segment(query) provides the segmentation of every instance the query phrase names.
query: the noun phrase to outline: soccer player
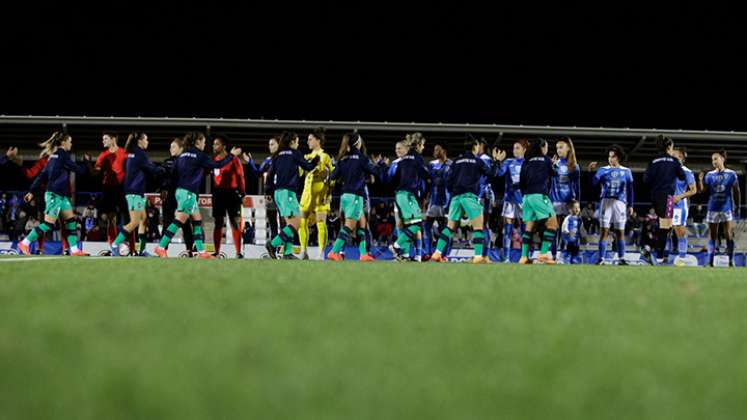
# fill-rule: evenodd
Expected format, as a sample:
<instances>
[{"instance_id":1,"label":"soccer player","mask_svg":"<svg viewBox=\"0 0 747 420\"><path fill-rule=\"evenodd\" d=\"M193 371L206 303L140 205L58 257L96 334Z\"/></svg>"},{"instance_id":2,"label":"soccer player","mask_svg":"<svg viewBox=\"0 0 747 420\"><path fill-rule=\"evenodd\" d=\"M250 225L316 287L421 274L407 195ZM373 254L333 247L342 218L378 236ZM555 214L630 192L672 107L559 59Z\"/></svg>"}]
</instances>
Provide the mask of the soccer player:
<instances>
[{"instance_id":1,"label":"soccer player","mask_svg":"<svg viewBox=\"0 0 747 420\"><path fill-rule=\"evenodd\" d=\"M621 165L625 158L624 150L618 145L614 144L607 149L608 159L608 165L597 169L598 162L591 162L588 167L589 171L596 171L592 179L592 187L601 184L600 199L600 219L599 258L597 265L601 265L605 263L608 246L608 236L611 227L615 235L618 258L618 265L629 265L625 259L625 241L624 232L628 214L632 214L633 210L632 206L634 194L632 173L630 169Z\"/></svg>"},{"instance_id":2,"label":"soccer player","mask_svg":"<svg viewBox=\"0 0 747 420\"><path fill-rule=\"evenodd\" d=\"M319 155L320 160L317 166L304 175L304 188L300 200L301 218L298 232L301 251L301 259L309 259L307 251L309 230L309 220L315 220L317 230L319 250L318 260L324 259L324 252L328 241L326 220L328 212L330 211L331 191L329 184L329 180L332 169L332 162L330 157L323 149L325 138L325 132L323 128L319 128L307 136L307 144L311 152L303 157L308 160Z\"/></svg>"},{"instance_id":3,"label":"soccer player","mask_svg":"<svg viewBox=\"0 0 747 420\"><path fill-rule=\"evenodd\" d=\"M10 160L20 167L22 173L28 181L33 181L40 174L48 162L48 157L44 149L39 153L39 159L29 168L23 166L23 162L17 155L17 148L10 148L7 155ZM44 220L45 216L45 203L42 199L38 204L38 211L37 220ZM37 254L41 255L43 252L46 235L39 235L38 239ZM63 248L63 254L69 253L69 248L65 235L61 235L61 240ZM46 184L43 180L39 187L40 190L46 188Z\"/></svg>"},{"instance_id":4,"label":"soccer player","mask_svg":"<svg viewBox=\"0 0 747 420\"><path fill-rule=\"evenodd\" d=\"M273 193L271 184L268 181L268 174L271 168L273 157L277 151L279 138L274 136L269 139L268 146L270 154L263 160L258 169L258 173L262 174L266 205L266 217L270 227L270 237L273 238L278 235L279 230L277 205L273 200Z\"/></svg>"},{"instance_id":5,"label":"soccer player","mask_svg":"<svg viewBox=\"0 0 747 420\"><path fill-rule=\"evenodd\" d=\"M102 181L102 195L99 204L99 213L107 215L107 240L111 246L117 234L118 219L119 215L123 215L124 223L129 223L128 208L123 189L125 170L124 166L127 154L117 143L117 136L115 132L108 131L102 134L102 143L105 150L99 154L92 172L94 175L103 174ZM130 247L133 253L135 249L134 235L130 235Z\"/></svg>"},{"instance_id":6,"label":"soccer player","mask_svg":"<svg viewBox=\"0 0 747 420\"><path fill-rule=\"evenodd\" d=\"M686 180L685 173L679 160L673 157L674 144L671 138L660 135L657 139L656 143L659 154L649 163L643 178L644 183L649 185L654 209L658 218L658 223L656 255L652 257L650 253L644 248L642 255L645 261L653 265L657 263L656 258L664 259L666 245L668 241L672 225L675 185L676 179Z\"/></svg>"},{"instance_id":7,"label":"soccer player","mask_svg":"<svg viewBox=\"0 0 747 420\"><path fill-rule=\"evenodd\" d=\"M547 157L548 144L544 139L534 138L529 141L520 174L520 189L522 193L522 221L526 227L522 237L522 253L518 264L529 264L529 249L535 229L538 223L543 223L545 227L542 237L541 250L536 262L544 264L556 264L549 250L556 237L558 226L553 207L549 197L550 185L553 174L553 161Z\"/></svg>"},{"instance_id":8,"label":"soccer player","mask_svg":"<svg viewBox=\"0 0 747 420\"><path fill-rule=\"evenodd\" d=\"M392 248L395 258L399 261L409 260L411 247L417 240L417 236L421 229L422 216L420 206L416 197L421 180L427 179L429 174L421 155L417 150L421 144L418 139L401 141L396 144L396 151L399 157L393 163L393 171L387 171L387 181L396 183L395 192L395 206L397 207L402 224L399 235Z\"/></svg>"},{"instance_id":9,"label":"soccer player","mask_svg":"<svg viewBox=\"0 0 747 420\"><path fill-rule=\"evenodd\" d=\"M454 160L450 168L447 179L447 187L451 196L447 226L442 230L437 243L436 250L429 260L436 262L445 262L447 257L446 248L465 213L470 222L473 232L474 256L471 263L482 264L488 263L488 259L483 256L482 249L484 245L483 234L483 226L484 222L482 208L478 199L480 188L480 178L484 176L493 177L497 169L497 163L493 163L493 168L477 156L480 150L479 141L472 136L468 136L464 144L464 152ZM493 150L493 158L498 161L498 152Z\"/></svg>"},{"instance_id":10,"label":"soccer player","mask_svg":"<svg viewBox=\"0 0 747 420\"><path fill-rule=\"evenodd\" d=\"M321 158L317 155L309 161L305 160L302 154L297 150L299 143L299 138L296 133L284 132L280 137L277 151L273 156L271 168L268 174L268 180L274 193L274 200L278 208L281 217L285 218L287 225L265 246L272 259L277 259L276 248L283 246L283 259L297 259L292 252L293 242L300 224L300 208L296 193L300 176L299 168L310 171L318 164Z\"/></svg>"},{"instance_id":11,"label":"soccer player","mask_svg":"<svg viewBox=\"0 0 747 420\"><path fill-rule=\"evenodd\" d=\"M556 154L553 159L553 175L551 184L550 195L559 225L563 225L564 218L569 214L569 205L573 202L580 199L580 169L577 163L574 147L572 141L569 137L563 137L556 142ZM556 248L557 242L554 242L552 248ZM553 254L555 254L555 249L553 249Z\"/></svg>"},{"instance_id":12,"label":"soccer player","mask_svg":"<svg viewBox=\"0 0 747 420\"><path fill-rule=\"evenodd\" d=\"M483 236L484 244L482 250L482 256L487 258L492 241L491 240L491 231L488 226L488 222L490 217L490 213L495 202L495 194L494 192L488 176L482 176L480 179L480 193L478 196L483 209ZM488 148L486 140L483 138L479 138L480 148L478 157L484 161L489 166L493 165L491 157L488 153Z\"/></svg>"},{"instance_id":13,"label":"soccer player","mask_svg":"<svg viewBox=\"0 0 747 420\"><path fill-rule=\"evenodd\" d=\"M514 220L521 220L522 193L519 188L519 184L521 168L524 161L524 155L528 144L524 138L513 143L513 152L514 158L506 159L506 151L499 151L498 155L501 165L498 171L498 176L505 176L505 188L502 213L504 220L503 249L503 262L510 262L510 253L513 234Z\"/></svg>"},{"instance_id":14,"label":"soccer player","mask_svg":"<svg viewBox=\"0 0 747 420\"><path fill-rule=\"evenodd\" d=\"M178 176L175 169L177 157L184 151L184 140L178 137L173 139L170 145L170 157L163 162L162 166L165 171L165 175L162 179L161 192L161 196L163 212L163 231L161 237L162 238L167 234L167 227L174 223L177 207L176 192L178 181ZM182 226L182 231L187 257L191 258L193 255L194 240L191 220L187 219ZM165 248L168 249L168 243Z\"/></svg>"},{"instance_id":15,"label":"soccer player","mask_svg":"<svg viewBox=\"0 0 747 420\"><path fill-rule=\"evenodd\" d=\"M334 261L342 261L341 253L346 243L351 241L354 231L359 243L360 261L374 261L373 257L367 253L366 242L367 236L365 226L366 221L364 213L364 209L366 180L370 177L380 178L381 168L374 166L363 151L363 139L358 133L350 133L343 136L337 159L337 164L330 175L332 180L340 180L342 184L342 195L340 201L340 210L345 219L344 224L339 233L333 247L327 255L327 259Z\"/></svg>"},{"instance_id":16,"label":"soccer player","mask_svg":"<svg viewBox=\"0 0 747 420\"><path fill-rule=\"evenodd\" d=\"M237 259L243 258L242 249L241 214L245 192L245 179L243 167L240 158L234 156L226 166L212 170L213 189L212 194L213 216L215 221L213 235L215 251L212 256L219 256L222 241L226 214L228 219L232 233L233 241ZM230 141L226 134L213 135L213 160L220 161L228 156Z\"/></svg>"},{"instance_id":17,"label":"soccer player","mask_svg":"<svg viewBox=\"0 0 747 420\"><path fill-rule=\"evenodd\" d=\"M580 250L580 231L581 221L579 215L581 210L579 202L575 200L571 200L567 205L569 213L564 219L561 229L562 234L562 238L565 244L566 254L566 261L570 264L575 264Z\"/></svg>"},{"instance_id":18,"label":"soccer player","mask_svg":"<svg viewBox=\"0 0 747 420\"><path fill-rule=\"evenodd\" d=\"M204 249L204 236L202 226L202 219L199 209L197 200L205 169L218 169L231 162L234 157L241 155L241 149L234 147L231 151L231 155L226 156L223 160L215 161L203 152L207 141L203 133L191 132L184 136L184 150L177 158L175 172L178 177L177 188L175 194L177 201L176 219L168 226L159 244L155 249L155 253L162 258L168 258L166 248L175 234L190 217L194 231L195 246L198 253L198 258L205 259L213 259L214 257Z\"/></svg>"},{"instance_id":19,"label":"soccer player","mask_svg":"<svg viewBox=\"0 0 747 420\"><path fill-rule=\"evenodd\" d=\"M428 205L426 213L425 227L423 231L424 249L424 255L428 257L434 252L434 245L433 241L434 231L434 222L438 222L438 229L443 229L446 225L446 218L448 209L449 195L446 186L446 182L449 169L452 164L452 160L448 159L446 146L439 144L435 144L433 154L434 160L429 162L428 167L430 183L430 189L427 198Z\"/></svg>"},{"instance_id":20,"label":"soccer player","mask_svg":"<svg viewBox=\"0 0 747 420\"><path fill-rule=\"evenodd\" d=\"M157 175L164 172L163 168L152 163L145 154L149 144L147 134L143 132L134 132L129 135L125 145L125 150L127 154L127 159L125 163L125 177L124 190L129 212L129 223L121 227L117 236L111 246L111 256L120 257L119 246L131 233L137 229L138 250L136 255L143 256L148 256L145 250L146 242L146 225L147 221L146 212L145 186L146 174Z\"/></svg>"},{"instance_id":21,"label":"soccer player","mask_svg":"<svg viewBox=\"0 0 747 420\"><path fill-rule=\"evenodd\" d=\"M70 135L62 132L55 132L48 140L40 144L48 158L48 163L40 174L34 181L24 199L28 203L34 198L34 193L41 184L46 181L45 204L45 217L43 223L33 229L18 245L19 250L26 255L30 255L29 244L52 229L57 220L61 215L63 222L63 230L67 237L71 256L88 256L77 245L77 223L70 199L71 195L70 182L70 171L81 174L87 173L87 166L75 163L70 157L69 152L72 147L72 139Z\"/></svg>"},{"instance_id":22,"label":"soccer player","mask_svg":"<svg viewBox=\"0 0 747 420\"><path fill-rule=\"evenodd\" d=\"M707 246L708 254L708 261L707 266L714 267L715 244L718 237L718 231L719 227L723 228L723 233L727 243L727 251L729 258L729 266L734 267L734 249L733 228L735 217L739 217L740 201L740 192L737 174L733 170L726 168L725 164L727 155L725 150L712 153L712 163L715 169L706 174L700 173L699 178L700 189L704 192L709 191L708 209L705 222L709 224L710 238Z\"/></svg>"},{"instance_id":23,"label":"soccer player","mask_svg":"<svg viewBox=\"0 0 747 420\"><path fill-rule=\"evenodd\" d=\"M676 264L683 264L680 259L686 257L688 246L687 220L689 211L690 197L697 193L697 187L695 178L693 172L684 165L687 155L685 148L675 148L672 155L679 160L685 173L685 180L677 179L675 185L675 195L673 200L674 204L673 210L672 223L674 227L674 231L677 238L678 252L680 258L675 261Z\"/></svg>"}]
</instances>

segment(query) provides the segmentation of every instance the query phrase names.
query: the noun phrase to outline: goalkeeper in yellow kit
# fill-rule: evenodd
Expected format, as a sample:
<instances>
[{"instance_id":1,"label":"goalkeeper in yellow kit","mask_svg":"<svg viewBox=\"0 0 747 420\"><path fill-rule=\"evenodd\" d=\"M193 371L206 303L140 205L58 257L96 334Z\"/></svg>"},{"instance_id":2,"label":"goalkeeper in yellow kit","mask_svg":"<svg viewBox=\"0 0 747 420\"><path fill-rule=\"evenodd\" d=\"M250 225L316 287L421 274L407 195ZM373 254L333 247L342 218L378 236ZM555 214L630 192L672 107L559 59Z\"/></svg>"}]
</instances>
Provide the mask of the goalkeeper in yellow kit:
<instances>
[{"instance_id":1,"label":"goalkeeper in yellow kit","mask_svg":"<svg viewBox=\"0 0 747 420\"><path fill-rule=\"evenodd\" d=\"M324 129L320 128L308 135L308 145L311 152L304 157L311 160L314 156L320 156L320 161L312 171L305 171L304 187L300 202L301 220L298 230L302 259L309 259L307 248L309 236L309 220L315 220L317 228L319 249L319 260L324 258L324 251L328 241L326 221L327 214L330 210L331 193L330 182L330 174L332 170L332 162L330 157L322 148L325 136Z\"/></svg>"}]
</instances>

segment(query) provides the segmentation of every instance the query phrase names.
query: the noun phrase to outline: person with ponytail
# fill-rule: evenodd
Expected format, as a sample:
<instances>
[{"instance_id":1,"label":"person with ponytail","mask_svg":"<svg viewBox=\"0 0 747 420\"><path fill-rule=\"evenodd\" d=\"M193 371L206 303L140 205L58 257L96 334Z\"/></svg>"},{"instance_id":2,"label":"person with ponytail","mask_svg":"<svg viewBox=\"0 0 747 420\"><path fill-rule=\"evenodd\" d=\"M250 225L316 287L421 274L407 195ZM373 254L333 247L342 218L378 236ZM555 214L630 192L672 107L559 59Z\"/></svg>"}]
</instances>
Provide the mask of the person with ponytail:
<instances>
[{"instance_id":1,"label":"person with ponytail","mask_svg":"<svg viewBox=\"0 0 747 420\"><path fill-rule=\"evenodd\" d=\"M553 174L549 196L552 202L558 221L558 225L562 226L564 219L569 213L569 205L574 202L580 199L580 169L577 163L576 158L575 149L572 140L568 137L563 137L556 142L556 154L553 159ZM558 241L560 238L560 234L553 244L553 255L556 255Z\"/></svg>"},{"instance_id":2,"label":"person with ponytail","mask_svg":"<svg viewBox=\"0 0 747 420\"><path fill-rule=\"evenodd\" d=\"M309 259L307 251L309 228L309 223L312 219L316 222L319 250L319 260L324 259L324 252L328 241L326 221L327 215L330 210L331 192L330 185L330 175L333 169L331 157L323 149L326 131L322 128L318 128L308 135L307 142L310 152L303 157L307 160L319 155L320 160L316 167L304 174L304 188L300 200L301 219L298 232L301 249L301 259Z\"/></svg>"},{"instance_id":3,"label":"person with ponytail","mask_svg":"<svg viewBox=\"0 0 747 420\"><path fill-rule=\"evenodd\" d=\"M679 160L681 164L686 176L685 180L677 179L675 185L675 195L673 200L674 204L672 222L677 242L678 258L674 260L675 265L681 266L685 264L683 260L687 255L688 245L688 240L687 221L689 213L690 198L697 193L697 186L694 174L690 169L685 166L685 162L687 155L685 148L676 148L672 155Z\"/></svg>"},{"instance_id":4,"label":"person with ponytail","mask_svg":"<svg viewBox=\"0 0 747 420\"><path fill-rule=\"evenodd\" d=\"M18 245L19 250L26 255L30 255L29 244L52 230L58 218L62 219L63 234L67 237L71 256L88 256L78 247L77 234L77 223L71 202L70 171L84 175L87 171L87 166L73 161L69 153L72 147L72 138L69 134L61 132L55 132L48 140L40 144L49 161L40 174L34 181L24 199L27 203L32 200L38 188L42 183L46 181L46 191L44 196L45 206L45 214L44 221L30 232Z\"/></svg>"},{"instance_id":5,"label":"person with ponytail","mask_svg":"<svg viewBox=\"0 0 747 420\"><path fill-rule=\"evenodd\" d=\"M544 139L536 138L530 140L524 159L520 175L520 188L523 197L522 210L522 220L526 227L522 237L522 252L519 264L529 264L529 249L535 229L538 224L544 224L545 229L542 235L541 247L537 262L543 264L555 264L555 260L549 251L551 245L555 240L559 226L555 214L549 195L551 182L553 175L553 161L547 157L548 144Z\"/></svg>"},{"instance_id":6,"label":"person with ponytail","mask_svg":"<svg viewBox=\"0 0 747 420\"><path fill-rule=\"evenodd\" d=\"M723 233L727 243L727 251L729 259L729 267L735 267L734 258L735 246L733 232L733 227L739 216L740 202L741 196L739 186L738 177L735 171L728 169L725 165L727 154L725 149L712 153L712 164L715 169L705 174L700 172L699 179L700 192L709 192L707 216L705 220L709 227L710 238L707 245L708 261L706 265L710 268L714 266L715 245L717 240L719 227L723 228Z\"/></svg>"},{"instance_id":7,"label":"person with ponytail","mask_svg":"<svg viewBox=\"0 0 747 420\"><path fill-rule=\"evenodd\" d=\"M184 140L178 136L172 139L169 150L170 156L161 165L165 172L161 180L161 191L163 226L161 234L162 239L168 232L167 227L171 225L175 220L177 205L176 192L179 179L176 170L176 162L178 158L184 150ZM183 240L188 258L193 258L194 242L192 223L188 218L183 224L181 228ZM164 249L168 249L168 244Z\"/></svg>"},{"instance_id":8,"label":"person with ponytail","mask_svg":"<svg viewBox=\"0 0 747 420\"><path fill-rule=\"evenodd\" d=\"M155 249L155 253L162 258L168 258L166 249L172 238L188 219L192 219L193 230L195 246L198 253L198 258L205 259L214 259L212 255L205 251L202 218L198 205L198 200L199 189L203 179L205 170L219 169L227 164L235 157L241 155L241 149L235 147L231 150L231 154L219 161L215 161L203 152L207 141L203 133L191 132L184 135L184 150L179 156L176 162L175 172L178 178L176 191L177 207L175 220L167 228L159 244Z\"/></svg>"},{"instance_id":9,"label":"person with ponytail","mask_svg":"<svg viewBox=\"0 0 747 420\"><path fill-rule=\"evenodd\" d=\"M127 157L125 164L125 170L124 191L129 213L129 222L120 228L117 236L111 246L111 256L120 256L119 245L137 229L137 235L138 247L136 255L147 256L145 249L146 241L146 208L145 189L146 173L154 176L164 172L163 168L152 163L145 153L149 145L147 133L142 132L134 132L129 135L125 145L125 150Z\"/></svg>"},{"instance_id":10,"label":"person with ponytail","mask_svg":"<svg viewBox=\"0 0 747 420\"><path fill-rule=\"evenodd\" d=\"M447 225L439 234L435 252L429 257L432 262L447 262L448 245L464 214L469 219L472 230L472 242L474 246L474 256L471 263L484 264L490 262L483 254L484 239L483 234L484 221L483 214L483 208L479 202L480 183L481 177L487 177L489 181L494 178L499 167L498 158L498 152L494 149L492 153L493 160L489 164L478 156L480 149L480 142L469 134L464 144L464 152L453 161L447 176L446 185L451 197L449 208Z\"/></svg>"},{"instance_id":11,"label":"person with ponytail","mask_svg":"<svg viewBox=\"0 0 747 420\"><path fill-rule=\"evenodd\" d=\"M313 170L321 160L320 156L315 156L308 162L298 149L300 139L296 133L288 132L283 132L280 137L277 150L273 155L270 170L268 174L268 182L274 193L274 199L281 217L285 218L287 224L271 241L266 244L266 249L271 258L278 259L277 252L278 247L283 247L282 259L298 259L292 254L293 242L297 235L301 214L296 192L299 186L300 176L299 168L308 171Z\"/></svg>"},{"instance_id":12,"label":"person with ponytail","mask_svg":"<svg viewBox=\"0 0 747 420\"><path fill-rule=\"evenodd\" d=\"M656 142L658 153L649 164L644 174L643 181L650 187L652 203L659 221L659 226L656 238L656 246L655 255L652 256L650 252L644 248L642 254L645 261L652 265L657 265L657 259L666 259L665 251L666 245L670 238L674 205L675 185L677 179L686 180L686 175L679 160L672 156L674 152L674 143L672 139L662 135L658 135Z\"/></svg>"},{"instance_id":13,"label":"person with ponytail","mask_svg":"<svg viewBox=\"0 0 747 420\"><path fill-rule=\"evenodd\" d=\"M344 223L331 250L327 255L327 260L340 261L344 258L340 255L347 243L352 241L354 235L358 239L359 245L359 261L373 261L374 259L367 251L367 240L370 235L367 232L367 220L364 214L366 181L372 176L376 178L381 178L381 168L373 164L363 151L363 139L358 133L350 133L343 136L340 148L337 157L337 164L330 176L331 180L340 180L342 184L342 195L340 201L340 213L344 215Z\"/></svg>"},{"instance_id":14,"label":"person with ponytail","mask_svg":"<svg viewBox=\"0 0 747 420\"><path fill-rule=\"evenodd\" d=\"M15 147L8 150L8 158L18 166L26 179L32 182L41 173L48 162L48 157L46 148L39 153L38 159L29 167L23 166L23 160L18 155L18 151ZM45 202L42 200L37 200L38 208L37 220L44 220L45 216ZM40 255L44 254L44 246L46 235L39 235L37 239L37 249L36 253ZM69 247L65 235L61 235L63 254L69 254ZM46 188L46 182L42 181L38 187L40 190Z\"/></svg>"}]
</instances>

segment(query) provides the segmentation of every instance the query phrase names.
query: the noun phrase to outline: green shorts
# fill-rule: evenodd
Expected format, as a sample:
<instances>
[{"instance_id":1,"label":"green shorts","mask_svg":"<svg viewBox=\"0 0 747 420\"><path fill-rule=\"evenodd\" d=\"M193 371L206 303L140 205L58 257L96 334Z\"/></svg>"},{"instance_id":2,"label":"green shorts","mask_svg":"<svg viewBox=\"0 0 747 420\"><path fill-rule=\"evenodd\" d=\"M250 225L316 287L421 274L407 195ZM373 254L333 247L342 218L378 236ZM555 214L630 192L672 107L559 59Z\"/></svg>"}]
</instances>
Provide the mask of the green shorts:
<instances>
[{"instance_id":1,"label":"green shorts","mask_svg":"<svg viewBox=\"0 0 747 420\"><path fill-rule=\"evenodd\" d=\"M555 216L555 212L552 203L547 195L541 194L529 194L523 196L522 213L522 221L540 221Z\"/></svg>"},{"instance_id":2,"label":"green shorts","mask_svg":"<svg viewBox=\"0 0 747 420\"><path fill-rule=\"evenodd\" d=\"M137 194L126 194L126 199L128 207L128 211L143 211L145 208L145 197Z\"/></svg>"},{"instance_id":3,"label":"green shorts","mask_svg":"<svg viewBox=\"0 0 747 420\"><path fill-rule=\"evenodd\" d=\"M45 214L54 218L58 218L61 211L71 211L72 207L71 203L68 197L58 195L54 193L50 192L46 192L44 197L45 201Z\"/></svg>"},{"instance_id":4,"label":"green shorts","mask_svg":"<svg viewBox=\"0 0 747 420\"><path fill-rule=\"evenodd\" d=\"M483 214L483 208L475 194L471 193L464 193L451 198L451 202L449 208L448 220L457 222L461 220L462 216L466 214L468 219L471 220Z\"/></svg>"},{"instance_id":5,"label":"green shorts","mask_svg":"<svg viewBox=\"0 0 747 420\"><path fill-rule=\"evenodd\" d=\"M176 211L184 213L190 215L194 213L198 210L197 195L194 193L182 188L177 188L175 193L175 197L177 202L177 206ZM129 199L128 202L129 205Z\"/></svg>"},{"instance_id":6,"label":"green shorts","mask_svg":"<svg viewBox=\"0 0 747 420\"><path fill-rule=\"evenodd\" d=\"M355 194L350 193L346 193L341 196L341 205L340 203L341 210L344 215L345 219L350 219L358 221L363 214L364 201L365 201L363 197Z\"/></svg>"},{"instance_id":7,"label":"green shorts","mask_svg":"<svg viewBox=\"0 0 747 420\"><path fill-rule=\"evenodd\" d=\"M397 191L395 195L395 200L399 213L399 217L403 224L407 224L416 223L422 221L422 216L420 206L416 198L412 193L405 191Z\"/></svg>"},{"instance_id":8,"label":"green shorts","mask_svg":"<svg viewBox=\"0 0 747 420\"><path fill-rule=\"evenodd\" d=\"M296 217L300 215L300 208L296 193L290 190L284 189L279 189L274 192L274 200L280 214L284 218Z\"/></svg>"}]
</instances>

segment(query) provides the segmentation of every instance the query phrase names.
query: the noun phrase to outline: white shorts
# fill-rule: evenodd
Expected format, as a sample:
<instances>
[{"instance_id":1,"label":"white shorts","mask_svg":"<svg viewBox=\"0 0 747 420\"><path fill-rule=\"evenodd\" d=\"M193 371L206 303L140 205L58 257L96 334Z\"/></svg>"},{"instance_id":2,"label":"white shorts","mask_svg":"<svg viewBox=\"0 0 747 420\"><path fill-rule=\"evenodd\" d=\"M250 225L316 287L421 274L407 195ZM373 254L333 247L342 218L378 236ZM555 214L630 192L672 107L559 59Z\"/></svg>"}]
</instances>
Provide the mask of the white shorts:
<instances>
[{"instance_id":1,"label":"white shorts","mask_svg":"<svg viewBox=\"0 0 747 420\"><path fill-rule=\"evenodd\" d=\"M426 217L433 218L442 218L446 217L448 212L447 211L444 206L436 205L429 205L429 206L426 213Z\"/></svg>"},{"instance_id":2,"label":"white shorts","mask_svg":"<svg viewBox=\"0 0 747 420\"><path fill-rule=\"evenodd\" d=\"M627 215L626 212L627 208L626 204L619 200L607 198L601 200L600 209L600 226L603 228L607 228L614 227L615 229L624 230L627 219Z\"/></svg>"},{"instance_id":3,"label":"white shorts","mask_svg":"<svg viewBox=\"0 0 747 420\"><path fill-rule=\"evenodd\" d=\"M720 212L712 211L708 211L706 216L705 223L721 223L733 221L733 215L732 211Z\"/></svg>"},{"instance_id":4,"label":"white shorts","mask_svg":"<svg viewBox=\"0 0 747 420\"><path fill-rule=\"evenodd\" d=\"M568 215L569 213L568 208L568 204L563 202L553 202L553 207L556 214L556 215L561 216Z\"/></svg>"},{"instance_id":5,"label":"white shorts","mask_svg":"<svg viewBox=\"0 0 747 420\"><path fill-rule=\"evenodd\" d=\"M673 208L673 215L672 220L673 226L686 226L688 217L688 207L684 207L680 208Z\"/></svg>"},{"instance_id":6,"label":"white shorts","mask_svg":"<svg viewBox=\"0 0 747 420\"><path fill-rule=\"evenodd\" d=\"M506 201L504 201L502 212L502 216L505 218L516 219L520 219L522 212L522 208L521 204L517 204Z\"/></svg>"}]
</instances>

